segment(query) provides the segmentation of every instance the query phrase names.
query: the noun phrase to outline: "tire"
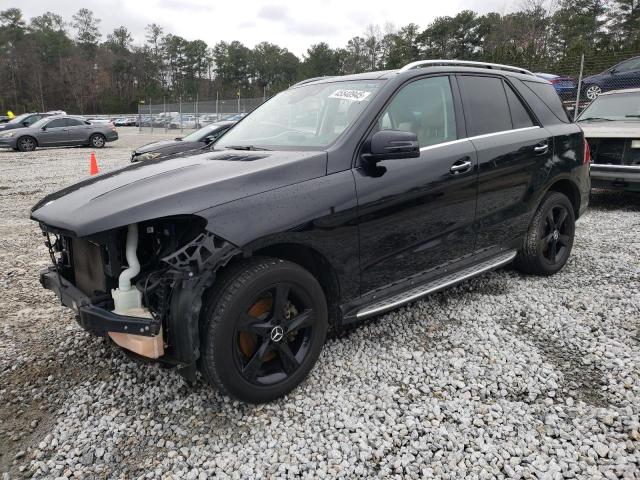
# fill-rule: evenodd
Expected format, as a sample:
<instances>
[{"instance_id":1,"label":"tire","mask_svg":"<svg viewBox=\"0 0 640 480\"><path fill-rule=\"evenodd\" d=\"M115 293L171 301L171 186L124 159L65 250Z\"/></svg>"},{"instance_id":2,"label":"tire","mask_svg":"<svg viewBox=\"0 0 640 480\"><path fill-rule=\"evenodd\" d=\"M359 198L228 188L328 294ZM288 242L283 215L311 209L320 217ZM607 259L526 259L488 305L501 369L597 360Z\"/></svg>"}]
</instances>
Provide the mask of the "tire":
<instances>
[{"instance_id":1,"label":"tire","mask_svg":"<svg viewBox=\"0 0 640 480\"><path fill-rule=\"evenodd\" d=\"M575 226L575 216L572 204L564 194L557 192L548 192L543 199L534 216L528 230L522 246L519 250L514 263L517 268L524 273L546 276L552 275L562 269L569 257L574 242Z\"/></svg>"},{"instance_id":2,"label":"tire","mask_svg":"<svg viewBox=\"0 0 640 480\"><path fill-rule=\"evenodd\" d=\"M602 88L597 85L591 85L585 89L585 95L588 100L592 101L596 99L602 92Z\"/></svg>"},{"instance_id":3,"label":"tire","mask_svg":"<svg viewBox=\"0 0 640 480\"><path fill-rule=\"evenodd\" d=\"M18 151L24 152L35 151L37 143L34 137L28 136L19 137L16 143Z\"/></svg>"},{"instance_id":4,"label":"tire","mask_svg":"<svg viewBox=\"0 0 640 480\"><path fill-rule=\"evenodd\" d=\"M251 403L267 402L287 394L305 379L317 360L325 341L328 327L327 305L322 288L312 275L297 264L275 258L255 257L241 262L231 267L218 278L219 286L214 288L206 300L201 329L201 353L199 368L204 378L223 393L239 400Z\"/></svg>"},{"instance_id":5,"label":"tire","mask_svg":"<svg viewBox=\"0 0 640 480\"><path fill-rule=\"evenodd\" d=\"M89 146L93 147L94 148L102 148L105 146L106 140L105 136L101 134L94 134L90 137L89 142Z\"/></svg>"}]
</instances>

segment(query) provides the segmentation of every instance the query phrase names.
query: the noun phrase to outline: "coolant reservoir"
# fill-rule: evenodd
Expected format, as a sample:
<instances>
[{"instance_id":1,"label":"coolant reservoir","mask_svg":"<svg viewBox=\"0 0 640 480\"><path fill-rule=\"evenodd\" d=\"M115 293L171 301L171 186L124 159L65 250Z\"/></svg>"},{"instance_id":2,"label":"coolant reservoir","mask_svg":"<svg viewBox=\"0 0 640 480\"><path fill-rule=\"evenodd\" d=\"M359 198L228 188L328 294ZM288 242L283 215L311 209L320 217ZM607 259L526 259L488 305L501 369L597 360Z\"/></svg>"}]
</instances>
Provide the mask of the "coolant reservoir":
<instances>
[{"instance_id":1,"label":"coolant reservoir","mask_svg":"<svg viewBox=\"0 0 640 480\"><path fill-rule=\"evenodd\" d=\"M155 359L160 358L164 353L163 336L162 329L158 334L152 337L118 332L108 332L109 337L118 345L142 356ZM128 290L121 290L118 288L112 290L112 295L115 307L113 312L120 315L147 318L153 318L148 309L142 306L142 294L136 287L132 287Z\"/></svg>"}]
</instances>

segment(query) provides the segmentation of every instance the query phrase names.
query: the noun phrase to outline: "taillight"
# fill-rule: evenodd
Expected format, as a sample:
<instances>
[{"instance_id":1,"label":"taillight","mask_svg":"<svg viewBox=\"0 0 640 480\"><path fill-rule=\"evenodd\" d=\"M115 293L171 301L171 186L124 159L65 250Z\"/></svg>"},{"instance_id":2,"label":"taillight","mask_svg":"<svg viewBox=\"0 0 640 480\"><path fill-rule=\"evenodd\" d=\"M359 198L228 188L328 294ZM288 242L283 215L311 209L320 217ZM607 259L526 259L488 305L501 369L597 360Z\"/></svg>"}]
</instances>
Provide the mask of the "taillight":
<instances>
[{"instance_id":1,"label":"taillight","mask_svg":"<svg viewBox=\"0 0 640 480\"><path fill-rule=\"evenodd\" d=\"M586 139L584 141L584 155L583 164L589 164L591 161L591 157L590 148L588 143Z\"/></svg>"}]
</instances>

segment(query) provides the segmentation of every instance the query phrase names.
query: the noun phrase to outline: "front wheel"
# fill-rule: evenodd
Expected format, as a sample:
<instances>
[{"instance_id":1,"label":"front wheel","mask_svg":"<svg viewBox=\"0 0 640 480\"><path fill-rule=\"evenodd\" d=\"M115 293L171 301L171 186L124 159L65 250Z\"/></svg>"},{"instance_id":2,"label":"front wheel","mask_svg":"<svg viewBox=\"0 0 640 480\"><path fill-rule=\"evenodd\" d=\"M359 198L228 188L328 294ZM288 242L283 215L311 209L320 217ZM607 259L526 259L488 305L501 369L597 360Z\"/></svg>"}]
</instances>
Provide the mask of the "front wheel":
<instances>
[{"instance_id":1,"label":"front wheel","mask_svg":"<svg viewBox=\"0 0 640 480\"><path fill-rule=\"evenodd\" d=\"M17 149L22 152L27 152L35 150L36 146L36 142L34 138L29 136L20 137L17 141Z\"/></svg>"},{"instance_id":2,"label":"front wheel","mask_svg":"<svg viewBox=\"0 0 640 480\"><path fill-rule=\"evenodd\" d=\"M90 138L89 142L91 147L96 148L101 148L105 146L106 140L104 136L100 134L93 134Z\"/></svg>"},{"instance_id":3,"label":"front wheel","mask_svg":"<svg viewBox=\"0 0 640 480\"><path fill-rule=\"evenodd\" d=\"M575 216L572 204L564 194L557 192L549 192L545 196L532 220L523 244L518 253L515 260L515 265L521 272L547 276L555 273L562 269L568 259L574 242L575 226Z\"/></svg>"},{"instance_id":4,"label":"front wheel","mask_svg":"<svg viewBox=\"0 0 640 480\"><path fill-rule=\"evenodd\" d=\"M592 101L596 99L602 92L602 88L597 85L592 85L588 87L587 87L585 91L585 94L588 100Z\"/></svg>"},{"instance_id":5,"label":"front wheel","mask_svg":"<svg viewBox=\"0 0 640 480\"><path fill-rule=\"evenodd\" d=\"M240 263L232 267L218 278L219 286L209 295L203 320L200 371L208 382L216 386L224 393L246 402L261 403L281 397L296 387L307 375L317 360L324 343L328 326L327 306L322 288L312 275L297 264L274 258L257 257Z\"/></svg>"}]
</instances>

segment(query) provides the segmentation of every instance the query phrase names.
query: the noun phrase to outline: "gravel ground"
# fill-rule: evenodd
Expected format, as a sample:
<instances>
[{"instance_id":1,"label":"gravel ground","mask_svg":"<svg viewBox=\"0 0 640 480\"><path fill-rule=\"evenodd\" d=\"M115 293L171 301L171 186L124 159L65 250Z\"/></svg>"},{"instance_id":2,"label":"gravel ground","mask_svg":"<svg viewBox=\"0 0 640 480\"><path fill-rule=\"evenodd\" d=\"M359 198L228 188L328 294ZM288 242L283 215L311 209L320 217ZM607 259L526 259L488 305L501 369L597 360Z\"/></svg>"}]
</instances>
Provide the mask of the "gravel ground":
<instances>
[{"instance_id":1,"label":"gravel ground","mask_svg":"<svg viewBox=\"0 0 640 480\"><path fill-rule=\"evenodd\" d=\"M53 294L40 288L36 273L49 262L37 226L28 219L28 210L41 196L88 175L88 148L38 150L27 155L0 150L0 471L5 477L152 478L378 477L437 478L640 478L640 195L600 192L593 196L590 212L578 223L575 249L565 270L551 278L525 277L508 268L493 272L331 337L309 379L285 399L255 407L234 402L200 382L188 387L177 373L154 364L137 364L103 340L91 337L77 326L70 311L59 306ZM130 149L153 138L120 128L122 139L96 152L102 171L127 163Z\"/></svg>"}]
</instances>

